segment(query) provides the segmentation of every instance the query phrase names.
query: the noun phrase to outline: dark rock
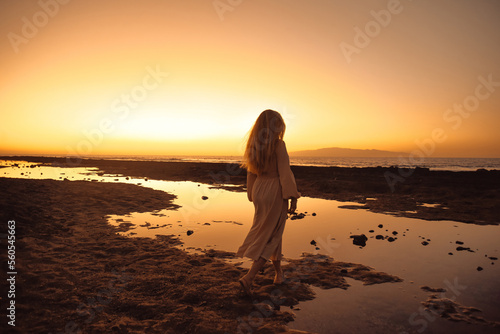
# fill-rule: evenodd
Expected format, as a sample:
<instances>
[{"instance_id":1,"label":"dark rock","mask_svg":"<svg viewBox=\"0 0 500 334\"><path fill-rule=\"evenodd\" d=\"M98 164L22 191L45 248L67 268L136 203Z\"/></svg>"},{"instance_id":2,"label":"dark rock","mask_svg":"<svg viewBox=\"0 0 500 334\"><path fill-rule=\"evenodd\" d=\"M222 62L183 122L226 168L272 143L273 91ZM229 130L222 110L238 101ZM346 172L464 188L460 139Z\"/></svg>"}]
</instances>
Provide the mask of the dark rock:
<instances>
[{"instance_id":1,"label":"dark rock","mask_svg":"<svg viewBox=\"0 0 500 334\"><path fill-rule=\"evenodd\" d=\"M453 253L451 252L447 253L450 255L453 255Z\"/></svg>"},{"instance_id":2,"label":"dark rock","mask_svg":"<svg viewBox=\"0 0 500 334\"><path fill-rule=\"evenodd\" d=\"M422 241L422 243L421 244L425 246L429 244L427 241Z\"/></svg>"},{"instance_id":3,"label":"dark rock","mask_svg":"<svg viewBox=\"0 0 500 334\"><path fill-rule=\"evenodd\" d=\"M187 234L188 236L192 235L194 232L195 231L189 230L188 229Z\"/></svg>"},{"instance_id":4,"label":"dark rock","mask_svg":"<svg viewBox=\"0 0 500 334\"><path fill-rule=\"evenodd\" d=\"M390 236L387 240L390 242L396 241L395 240L395 238L391 237Z\"/></svg>"},{"instance_id":5,"label":"dark rock","mask_svg":"<svg viewBox=\"0 0 500 334\"><path fill-rule=\"evenodd\" d=\"M341 271L340 272L344 274L348 273L349 272L345 269L341 269Z\"/></svg>"},{"instance_id":6,"label":"dark rock","mask_svg":"<svg viewBox=\"0 0 500 334\"><path fill-rule=\"evenodd\" d=\"M370 233L373 233L375 231L373 230L369 230Z\"/></svg>"},{"instance_id":7,"label":"dark rock","mask_svg":"<svg viewBox=\"0 0 500 334\"><path fill-rule=\"evenodd\" d=\"M434 288L427 286L423 286L419 287L424 291L429 292L446 292L448 291L444 288Z\"/></svg>"},{"instance_id":8,"label":"dark rock","mask_svg":"<svg viewBox=\"0 0 500 334\"><path fill-rule=\"evenodd\" d=\"M314 240L313 239L310 243L311 245L316 246L316 241Z\"/></svg>"},{"instance_id":9,"label":"dark rock","mask_svg":"<svg viewBox=\"0 0 500 334\"><path fill-rule=\"evenodd\" d=\"M397 235L399 233L397 231L393 231L392 233L393 235Z\"/></svg>"},{"instance_id":10,"label":"dark rock","mask_svg":"<svg viewBox=\"0 0 500 334\"><path fill-rule=\"evenodd\" d=\"M201 196L202 200L206 200L209 198L206 196L202 196L202 198Z\"/></svg>"},{"instance_id":11,"label":"dark rock","mask_svg":"<svg viewBox=\"0 0 500 334\"><path fill-rule=\"evenodd\" d=\"M290 219L293 220L299 219L303 219L305 216L305 214L303 213L298 213L300 214L294 213L293 213Z\"/></svg>"},{"instance_id":12,"label":"dark rock","mask_svg":"<svg viewBox=\"0 0 500 334\"><path fill-rule=\"evenodd\" d=\"M383 228L383 224L379 224L378 226L379 228Z\"/></svg>"},{"instance_id":13,"label":"dark rock","mask_svg":"<svg viewBox=\"0 0 500 334\"><path fill-rule=\"evenodd\" d=\"M352 235L349 237L353 239L353 244L356 245L363 247L366 246L366 242L368 238L363 234L359 235Z\"/></svg>"},{"instance_id":14,"label":"dark rock","mask_svg":"<svg viewBox=\"0 0 500 334\"><path fill-rule=\"evenodd\" d=\"M491 259L489 260L498 260L498 258L496 257L491 256L487 258Z\"/></svg>"},{"instance_id":15,"label":"dark rock","mask_svg":"<svg viewBox=\"0 0 500 334\"><path fill-rule=\"evenodd\" d=\"M383 235L376 235L376 239L377 239L381 240L385 238L384 237Z\"/></svg>"},{"instance_id":16,"label":"dark rock","mask_svg":"<svg viewBox=\"0 0 500 334\"><path fill-rule=\"evenodd\" d=\"M316 213L312 213L312 216L316 216Z\"/></svg>"},{"instance_id":17,"label":"dark rock","mask_svg":"<svg viewBox=\"0 0 500 334\"><path fill-rule=\"evenodd\" d=\"M468 247L465 247L459 246L455 249L458 251L463 251L465 250L471 252L475 252Z\"/></svg>"},{"instance_id":18,"label":"dark rock","mask_svg":"<svg viewBox=\"0 0 500 334\"><path fill-rule=\"evenodd\" d=\"M465 243L461 241L456 241L456 244L462 245Z\"/></svg>"},{"instance_id":19,"label":"dark rock","mask_svg":"<svg viewBox=\"0 0 500 334\"><path fill-rule=\"evenodd\" d=\"M478 266L477 269L477 271L481 271L484 269L480 266Z\"/></svg>"}]
</instances>

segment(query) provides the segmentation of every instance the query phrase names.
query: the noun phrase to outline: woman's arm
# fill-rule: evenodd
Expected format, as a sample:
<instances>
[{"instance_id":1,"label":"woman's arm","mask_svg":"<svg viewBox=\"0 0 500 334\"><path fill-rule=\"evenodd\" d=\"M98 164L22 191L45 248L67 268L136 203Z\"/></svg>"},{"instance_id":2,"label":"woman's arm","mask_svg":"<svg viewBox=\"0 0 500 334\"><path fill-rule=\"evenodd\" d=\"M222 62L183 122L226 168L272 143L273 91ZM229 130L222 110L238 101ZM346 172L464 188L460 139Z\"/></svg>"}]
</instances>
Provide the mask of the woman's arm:
<instances>
[{"instance_id":1,"label":"woman's arm","mask_svg":"<svg viewBox=\"0 0 500 334\"><path fill-rule=\"evenodd\" d=\"M257 175L247 171L247 196L249 200L249 201L253 202L252 195L253 186L257 177Z\"/></svg>"},{"instance_id":2,"label":"woman's arm","mask_svg":"<svg viewBox=\"0 0 500 334\"><path fill-rule=\"evenodd\" d=\"M290 203L288 211L290 213L294 213L296 211L297 207L297 198L292 197L290 200Z\"/></svg>"},{"instance_id":3,"label":"woman's arm","mask_svg":"<svg viewBox=\"0 0 500 334\"><path fill-rule=\"evenodd\" d=\"M283 199L298 198L301 196L297 189L295 178L292 171L290 167L289 158L284 141L279 141L276 150L276 154L281 187L282 187L282 193Z\"/></svg>"}]
</instances>

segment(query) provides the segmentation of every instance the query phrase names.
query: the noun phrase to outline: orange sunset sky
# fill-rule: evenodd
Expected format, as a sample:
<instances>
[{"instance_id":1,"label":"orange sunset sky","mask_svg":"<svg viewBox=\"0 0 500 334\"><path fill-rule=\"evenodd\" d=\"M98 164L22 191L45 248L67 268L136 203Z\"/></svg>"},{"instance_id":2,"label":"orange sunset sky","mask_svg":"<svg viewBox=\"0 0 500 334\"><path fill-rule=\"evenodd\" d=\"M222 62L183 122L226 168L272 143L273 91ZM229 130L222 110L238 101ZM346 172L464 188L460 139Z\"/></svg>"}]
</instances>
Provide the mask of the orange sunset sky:
<instances>
[{"instance_id":1,"label":"orange sunset sky","mask_svg":"<svg viewBox=\"0 0 500 334\"><path fill-rule=\"evenodd\" d=\"M1 0L0 5L0 154L241 155L243 138L261 111L270 107L282 113L287 123L286 141L289 151L336 147L412 152L422 141L434 148L427 155L435 157L500 157L500 2L493 0L399 0L384 1L294 0L184 0L180 1L154 0L130 1L64 0ZM431 136L439 128L439 142Z\"/></svg>"}]
</instances>

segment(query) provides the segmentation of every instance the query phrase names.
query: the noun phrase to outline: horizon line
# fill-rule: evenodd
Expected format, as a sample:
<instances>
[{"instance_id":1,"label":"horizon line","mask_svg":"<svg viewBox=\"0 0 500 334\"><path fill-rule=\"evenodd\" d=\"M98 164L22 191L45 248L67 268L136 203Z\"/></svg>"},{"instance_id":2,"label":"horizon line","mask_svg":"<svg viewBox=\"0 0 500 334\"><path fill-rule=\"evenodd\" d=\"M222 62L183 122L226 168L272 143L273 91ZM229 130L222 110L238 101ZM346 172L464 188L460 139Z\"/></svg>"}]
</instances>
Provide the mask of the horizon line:
<instances>
[{"instance_id":1,"label":"horizon line","mask_svg":"<svg viewBox=\"0 0 500 334\"><path fill-rule=\"evenodd\" d=\"M68 157L73 158L91 159L101 157L131 157L129 158L138 157L156 157L154 156L163 157L242 157L242 155L224 154L213 154L209 155L205 154L105 154L83 155L55 154L49 154L45 153L41 154L33 153L16 154L10 153L0 153L0 158L7 157L51 157L64 158ZM293 152L289 152L290 158L376 158L408 158L408 155L390 156L382 156L378 157L368 156L293 156ZM435 158L440 159L500 159L500 157L483 156L479 157L474 157L466 156L468 157L452 156L429 156L422 159L431 159ZM305 152L310 150L301 150Z\"/></svg>"}]
</instances>

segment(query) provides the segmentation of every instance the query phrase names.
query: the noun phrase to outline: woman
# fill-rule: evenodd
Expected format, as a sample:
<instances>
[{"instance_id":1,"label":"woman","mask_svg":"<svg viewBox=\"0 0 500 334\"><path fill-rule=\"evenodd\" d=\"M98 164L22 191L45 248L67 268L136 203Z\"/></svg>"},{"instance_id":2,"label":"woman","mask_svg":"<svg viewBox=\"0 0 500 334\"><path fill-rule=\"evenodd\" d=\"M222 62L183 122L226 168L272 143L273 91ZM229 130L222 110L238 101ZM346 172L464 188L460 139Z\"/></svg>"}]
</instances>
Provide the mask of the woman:
<instances>
[{"instance_id":1,"label":"woman","mask_svg":"<svg viewBox=\"0 0 500 334\"><path fill-rule=\"evenodd\" d=\"M284 279L281 267L282 236L287 218L287 208L290 213L295 212L300 194L297 190L294 176L290 168L289 158L283 138L285 130L285 124L280 114L273 110L265 110L258 117L250 133L246 147L242 166L247 169L247 191L248 199L254 204L255 210L253 224L241 247L237 250L237 256L250 258L254 260L249 272L239 280L243 290L250 296L252 292L252 283L256 275L268 260L272 261L276 274L274 284L281 284ZM290 206L287 205L290 199Z\"/></svg>"}]
</instances>

